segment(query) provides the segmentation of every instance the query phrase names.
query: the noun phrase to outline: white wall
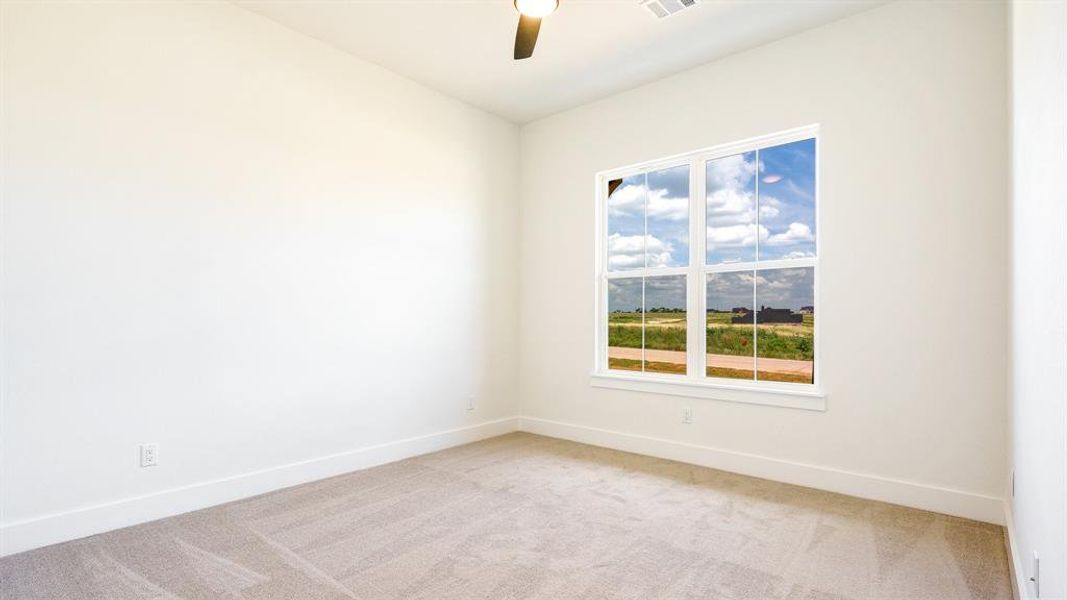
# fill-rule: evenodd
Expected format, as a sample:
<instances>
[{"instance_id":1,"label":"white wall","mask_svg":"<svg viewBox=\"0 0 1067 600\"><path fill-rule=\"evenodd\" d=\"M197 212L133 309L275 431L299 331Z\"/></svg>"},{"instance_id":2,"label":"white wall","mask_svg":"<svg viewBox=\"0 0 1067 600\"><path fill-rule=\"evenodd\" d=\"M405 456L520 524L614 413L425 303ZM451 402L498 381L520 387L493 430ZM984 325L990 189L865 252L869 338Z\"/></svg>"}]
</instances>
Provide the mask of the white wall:
<instances>
[{"instance_id":1,"label":"white wall","mask_svg":"<svg viewBox=\"0 0 1067 600\"><path fill-rule=\"evenodd\" d=\"M1067 182L1064 178L1067 161L1067 9L1066 3L1015 1L1011 10L1013 149L1013 269L1012 302L1013 342L1011 464L1015 474L1014 498L1010 498L1016 567L1025 597L1036 598L1038 590L1026 580L1032 576L1032 559L1036 552L1040 558L1040 598L1067 598L1067 407Z\"/></svg>"},{"instance_id":2,"label":"white wall","mask_svg":"<svg viewBox=\"0 0 1067 600\"><path fill-rule=\"evenodd\" d=\"M513 416L516 409L516 196L518 128L227 3L156 2L76 3L3 3L0 15L2 132L2 475L0 536L8 552L349 468L360 462L338 453ZM235 482L225 478L329 456L335 462L297 465L279 475ZM139 469L138 443L159 442L161 466ZM151 494L208 483L173 496ZM469 394L477 395L477 410L466 411Z\"/></svg>"},{"instance_id":3,"label":"white wall","mask_svg":"<svg viewBox=\"0 0 1067 600\"><path fill-rule=\"evenodd\" d=\"M1007 328L1007 200L1006 9L997 2L891 4L530 124L521 131L520 406L534 428L680 456L702 456L711 464L996 521L1003 519ZM821 349L828 411L815 412L591 388L594 279L593 245L594 217L593 176L597 171L813 123L821 124ZM692 405L695 423L681 424L681 406ZM693 445L722 450L701 453Z\"/></svg>"},{"instance_id":4,"label":"white wall","mask_svg":"<svg viewBox=\"0 0 1067 600\"><path fill-rule=\"evenodd\" d=\"M3 334L0 397L0 554L178 511L511 427L509 423L405 441L410 438L524 414L534 430L583 431L608 443L624 432L656 452L662 440L739 470L888 499L991 520L1004 488L1008 290L1005 9L997 3L899 2L531 124L522 130L520 171L516 127L224 3L0 3L0 234ZM593 178L595 171L811 123L822 124L821 348L829 408L825 413L591 389ZM1021 543L1037 547L1045 524L1016 496ZM162 465L138 469L137 444L159 442ZM681 406L693 406L695 424L680 424ZM477 395L477 410L465 411L468 394ZM1033 227L1053 226L1035 212Z\"/></svg>"}]
</instances>

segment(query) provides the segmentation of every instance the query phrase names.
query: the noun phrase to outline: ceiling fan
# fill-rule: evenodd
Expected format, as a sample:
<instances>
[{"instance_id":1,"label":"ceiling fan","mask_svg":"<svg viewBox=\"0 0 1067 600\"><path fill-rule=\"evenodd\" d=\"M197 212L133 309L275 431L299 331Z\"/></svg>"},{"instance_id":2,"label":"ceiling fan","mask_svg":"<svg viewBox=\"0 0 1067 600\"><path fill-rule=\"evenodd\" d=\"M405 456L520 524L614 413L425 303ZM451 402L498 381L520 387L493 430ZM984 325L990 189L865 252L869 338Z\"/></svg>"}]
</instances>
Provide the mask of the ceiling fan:
<instances>
[{"instance_id":1,"label":"ceiling fan","mask_svg":"<svg viewBox=\"0 0 1067 600\"><path fill-rule=\"evenodd\" d=\"M559 0L514 0L514 5L519 14L519 19L514 48L514 60L522 60L532 56L540 28L542 18L548 16L558 8Z\"/></svg>"}]
</instances>

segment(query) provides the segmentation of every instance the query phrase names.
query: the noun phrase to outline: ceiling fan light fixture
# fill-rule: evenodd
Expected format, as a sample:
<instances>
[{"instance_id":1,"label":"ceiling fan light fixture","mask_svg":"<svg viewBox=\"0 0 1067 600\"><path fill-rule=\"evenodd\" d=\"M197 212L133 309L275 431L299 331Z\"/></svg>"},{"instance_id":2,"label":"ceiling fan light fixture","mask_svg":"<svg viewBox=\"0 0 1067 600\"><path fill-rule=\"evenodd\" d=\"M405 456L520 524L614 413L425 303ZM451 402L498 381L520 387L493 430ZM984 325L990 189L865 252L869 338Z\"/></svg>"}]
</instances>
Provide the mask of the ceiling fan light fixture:
<instances>
[{"instance_id":1,"label":"ceiling fan light fixture","mask_svg":"<svg viewBox=\"0 0 1067 600\"><path fill-rule=\"evenodd\" d=\"M517 11L522 15L534 18L541 18L547 16L556 10L559 4L559 0L514 0L514 5Z\"/></svg>"}]
</instances>

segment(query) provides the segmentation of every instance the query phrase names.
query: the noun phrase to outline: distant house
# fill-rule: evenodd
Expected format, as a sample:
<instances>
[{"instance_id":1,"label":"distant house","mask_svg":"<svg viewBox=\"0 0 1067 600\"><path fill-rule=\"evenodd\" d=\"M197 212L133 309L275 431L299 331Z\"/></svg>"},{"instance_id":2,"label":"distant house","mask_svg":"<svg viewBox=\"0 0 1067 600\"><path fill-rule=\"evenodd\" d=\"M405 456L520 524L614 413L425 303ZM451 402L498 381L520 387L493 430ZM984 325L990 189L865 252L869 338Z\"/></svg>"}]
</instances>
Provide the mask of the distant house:
<instances>
[{"instance_id":1,"label":"distant house","mask_svg":"<svg viewBox=\"0 0 1067 600\"><path fill-rule=\"evenodd\" d=\"M755 317L756 323L782 323L787 324L791 323L796 324L803 323L803 315L799 313L795 313L790 309L779 309L761 306ZM753 322L750 311L734 316L731 322L734 324L744 324Z\"/></svg>"},{"instance_id":2,"label":"distant house","mask_svg":"<svg viewBox=\"0 0 1067 600\"><path fill-rule=\"evenodd\" d=\"M804 306L800 308L798 312L802 314L814 314L814 307L812 306Z\"/></svg>"},{"instance_id":3,"label":"distant house","mask_svg":"<svg viewBox=\"0 0 1067 600\"><path fill-rule=\"evenodd\" d=\"M752 311L745 307L735 307L729 311L734 315L731 320L731 324L739 324L752 323Z\"/></svg>"}]
</instances>

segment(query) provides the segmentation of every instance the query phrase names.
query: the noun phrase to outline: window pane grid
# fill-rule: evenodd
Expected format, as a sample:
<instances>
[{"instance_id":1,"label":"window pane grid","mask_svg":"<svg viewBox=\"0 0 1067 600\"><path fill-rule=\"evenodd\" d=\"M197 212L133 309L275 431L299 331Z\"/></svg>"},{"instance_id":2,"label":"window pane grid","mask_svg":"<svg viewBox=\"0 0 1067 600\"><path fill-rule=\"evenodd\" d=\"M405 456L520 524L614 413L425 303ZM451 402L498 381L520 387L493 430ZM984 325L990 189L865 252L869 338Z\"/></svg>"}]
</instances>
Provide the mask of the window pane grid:
<instances>
[{"instance_id":1,"label":"window pane grid","mask_svg":"<svg viewBox=\"0 0 1067 600\"><path fill-rule=\"evenodd\" d=\"M814 383L814 273L816 262L814 238L814 138L748 150L700 161L706 182L704 195L706 228L704 276L705 288L705 332L706 376L718 379Z\"/></svg>"},{"instance_id":2,"label":"window pane grid","mask_svg":"<svg viewBox=\"0 0 1067 600\"><path fill-rule=\"evenodd\" d=\"M658 275L647 277L614 278L608 281L608 341L607 364L610 369L683 375L687 373L687 275Z\"/></svg>"},{"instance_id":3,"label":"window pane grid","mask_svg":"<svg viewBox=\"0 0 1067 600\"><path fill-rule=\"evenodd\" d=\"M761 269L754 273L756 307L755 329L756 363L756 380L813 384L814 380L814 267Z\"/></svg>"},{"instance_id":4,"label":"window pane grid","mask_svg":"<svg viewBox=\"0 0 1067 600\"><path fill-rule=\"evenodd\" d=\"M706 344L705 373L707 377L737 380L754 380L755 368L755 348L753 330L753 271L734 271L727 273L714 273L707 276L705 285L706 297L706 313L705 334Z\"/></svg>"},{"instance_id":5,"label":"window pane grid","mask_svg":"<svg viewBox=\"0 0 1067 600\"><path fill-rule=\"evenodd\" d=\"M636 174L608 181L606 260L606 271L611 274L628 274L656 269L685 269L689 266L690 164Z\"/></svg>"},{"instance_id":6,"label":"window pane grid","mask_svg":"<svg viewBox=\"0 0 1067 600\"><path fill-rule=\"evenodd\" d=\"M646 372L685 375L687 371L687 296L687 275L666 275L645 278L644 293L645 302L643 343L644 347L644 367Z\"/></svg>"},{"instance_id":7,"label":"window pane grid","mask_svg":"<svg viewBox=\"0 0 1067 600\"><path fill-rule=\"evenodd\" d=\"M766 138L784 141L747 149L736 143L732 154L708 152L689 154L681 168L690 182L687 190L678 194L663 194L665 187L652 180L673 169L663 160L642 171L631 169L625 178L638 181L643 194L640 228L640 260L623 271L611 265L610 246L601 282L608 288L628 280L640 280L641 309L626 315L608 315L608 330L625 317L641 334L631 334L636 370L646 374L677 373L701 380L725 380L781 388L781 383L814 384L815 275L817 260L815 237L815 139L790 133ZM677 216L686 211L688 218L673 220L692 231L668 244L672 209ZM711 284L728 282L725 292L744 290L744 301L732 302ZM610 346L607 368L617 369L618 346ZM673 289L676 301L664 302L664 289ZM703 311L704 315L687 310L689 302ZM618 343L617 329L607 336Z\"/></svg>"},{"instance_id":8,"label":"window pane grid","mask_svg":"<svg viewBox=\"0 0 1067 600\"><path fill-rule=\"evenodd\" d=\"M608 180L606 268L603 282L608 291L607 340L606 364L609 369L684 375L687 371L687 279L691 269L689 224L691 208L690 163L630 174L624 177Z\"/></svg>"},{"instance_id":9,"label":"window pane grid","mask_svg":"<svg viewBox=\"0 0 1067 600\"><path fill-rule=\"evenodd\" d=\"M815 314L814 291L814 266L777 266L773 268L739 269L707 273L705 281L706 297L706 343L707 376L713 378L812 384L814 380L814 326Z\"/></svg>"},{"instance_id":10,"label":"window pane grid","mask_svg":"<svg viewBox=\"0 0 1067 600\"><path fill-rule=\"evenodd\" d=\"M608 286L608 343L607 364L609 368L630 371L644 371L644 277L632 277L612 280Z\"/></svg>"}]
</instances>

